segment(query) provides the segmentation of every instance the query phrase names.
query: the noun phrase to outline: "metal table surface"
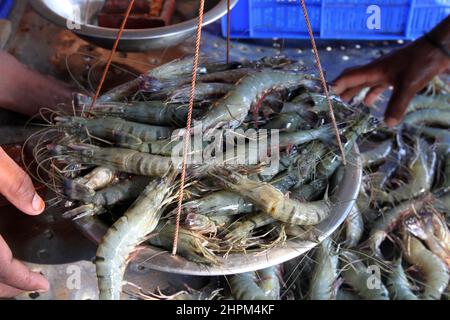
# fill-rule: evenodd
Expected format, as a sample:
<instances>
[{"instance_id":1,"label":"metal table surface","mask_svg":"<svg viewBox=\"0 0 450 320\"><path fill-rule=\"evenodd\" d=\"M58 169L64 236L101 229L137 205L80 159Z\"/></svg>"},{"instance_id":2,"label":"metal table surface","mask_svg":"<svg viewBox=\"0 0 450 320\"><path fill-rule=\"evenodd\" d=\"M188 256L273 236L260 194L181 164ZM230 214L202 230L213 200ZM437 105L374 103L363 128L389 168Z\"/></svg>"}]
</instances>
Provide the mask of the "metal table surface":
<instances>
[{"instance_id":1,"label":"metal table surface","mask_svg":"<svg viewBox=\"0 0 450 320\"><path fill-rule=\"evenodd\" d=\"M83 237L71 223L60 218L58 210L51 208L39 217L28 217L11 207L2 207L0 211L0 232L11 247L14 255L22 260L34 270L41 272L49 278L51 283L51 291L44 294L33 293L22 295L16 299L97 299L97 286L93 261L96 248L90 241ZM20 60L43 73L54 75L64 80L71 80L56 65L54 59L59 53L62 43L70 46L77 43L105 53L104 49L93 48L69 32L47 22L27 7L18 22L16 30L6 48ZM395 42L368 42L318 41L321 59L328 80L335 78L343 69L356 65L363 64L403 44ZM257 59L262 57L281 54L301 61L311 72L315 73L313 57L309 41L273 39L264 41L245 41L233 40L231 47L231 60ZM153 290L157 287L163 288L173 287L182 289L185 283L195 288L200 286L207 279L168 274L136 267L132 262L127 270L126 280L137 283L143 288ZM194 39L190 39L177 47L143 53L117 54L124 61L131 61L135 67L137 59L145 65L162 63L181 55L192 53ZM219 34L220 24L213 24L204 31L201 49L202 53L214 59L225 59L226 42ZM0 117L0 124L6 123L17 116L1 112ZM2 129L0 125L0 137L4 137L15 130L10 127ZM0 139L0 145L6 143Z\"/></svg>"}]
</instances>

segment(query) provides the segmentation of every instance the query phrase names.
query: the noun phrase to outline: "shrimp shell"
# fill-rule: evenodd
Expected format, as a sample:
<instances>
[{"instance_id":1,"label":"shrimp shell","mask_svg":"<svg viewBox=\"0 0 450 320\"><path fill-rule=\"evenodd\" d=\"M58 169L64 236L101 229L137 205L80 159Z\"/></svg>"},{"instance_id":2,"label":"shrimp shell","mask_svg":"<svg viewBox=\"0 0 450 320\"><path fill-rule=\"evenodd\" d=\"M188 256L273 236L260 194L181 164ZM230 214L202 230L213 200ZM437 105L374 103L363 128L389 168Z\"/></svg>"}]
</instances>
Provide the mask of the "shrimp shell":
<instances>
[{"instance_id":1,"label":"shrimp shell","mask_svg":"<svg viewBox=\"0 0 450 320\"><path fill-rule=\"evenodd\" d=\"M96 267L101 300L119 300L122 286L122 281L125 271L128 257L138 244L144 241L146 236L155 229L159 221L164 206L170 199L172 178L167 177L163 179L156 179L149 184L138 198L119 220L116 221L103 238L98 248L96 256Z\"/></svg>"},{"instance_id":2,"label":"shrimp shell","mask_svg":"<svg viewBox=\"0 0 450 320\"><path fill-rule=\"evenodd\" d=\"M444 262L438 257L430 251L416 238L407 234L404 236L405 256L408 262L418 267L422 272L425 279L425 287L421 297L427 300L434 299L439 300L447 287L450 278L448 270Z\"/></svg>"},{"instance_id":3,"label":"shrimp shell","mask_svg":"<svg viewBox=\"0 0 450 320\"><path fill-rule=\"evenodd\" d=\"M245 119L251 107L252 103L256 101L260 96L273 89L294 88L303 85L310 86L314 83L308 75L269 70L264 70L258 73L251 74L241 79L236 85L235 89L230 92L222 99L217 102L206 114L201 120L203 129L204 130L217 127L223 125L233 128L238 127Z\"/></svg>"},{"instance_id":4,"label":"shrimp shell","mask_svg":"<svg viewBox=\"0 0 450 320\"><path fill-rule=\"evenodd\" d=\"M312 274L310 289L310 298L313 300L334 300L336 297L336 283L338 276L338 256L336 253L330 238L325 238L317 248L314 258L316 264Z\"/></svg>"}]
</instances>

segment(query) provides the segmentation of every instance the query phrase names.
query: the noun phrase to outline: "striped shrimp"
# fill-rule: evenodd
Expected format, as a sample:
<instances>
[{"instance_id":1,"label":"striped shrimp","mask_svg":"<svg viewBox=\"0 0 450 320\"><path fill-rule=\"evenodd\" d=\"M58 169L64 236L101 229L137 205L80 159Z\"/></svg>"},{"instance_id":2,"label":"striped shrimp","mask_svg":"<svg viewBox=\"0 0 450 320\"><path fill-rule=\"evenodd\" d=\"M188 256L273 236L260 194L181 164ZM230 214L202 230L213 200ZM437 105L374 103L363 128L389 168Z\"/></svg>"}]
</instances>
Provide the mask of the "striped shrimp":
<instances>
[{"instance_id":1,"label":"striped shrimp","mask_svg":"<svg viewBox=\"0 0 450 320\"><path fill-rule=\"evenodd\" d=\"M182 105L168 104L162 101L147 101L143 102L137 102L123 103L117 102L103 103L99 103L90 111L97 116L109 116L118 117L130 121L161 126L169 126L184 127L186 124L188 112L188 107ZM193 109L193 118L200 116L201 112L199 109Z\"/></svg>"},{"instance_id":2,"label":"striped shrimp","mask_svg":"<svg viewBox=\"0 0 450 320\"><path fill-rule=\"evenodd\" d=\"M216 174L211 174L223 183L227 188L252 202L255 206L259 208L265 213L277 220L288 223L302 225L314 225L324 220L330 213L332 209L332 203L326 198L320 201L302 203L298 200L286 198L282 192L271 185L266 183L252 180L235 172L224 172Z\"/></svg>"},{"instance_id":3,"label":"striped shrimp","mask_svg":"<svg viewBox=\"0 0 450 320\"><path fill-rule=\"evenodd\" d=\"M172 199L171 195L173 188L173 174L172 177L167 177L151 181L141 194L120 219L116 221L103 238L98 248L96 256L96 267L101 300L119 300L122 286L122 282L126 267L128 258L131 253L141 242L145 241L145 237L153 231L156 227L162 214L162 210Z\"/></svg>"},{"instance_id":4,"label":"striped shrimp","mask_svg":"<svg viewBox=\"0 0 450 320\"><path fill-rule=\"evenodd\" d=\"M72 144L68 146L51 146L53 153L57 154L68 161L80 161L86 164L105 166L113 169L119 171L137 175L150 176L157 176L162 177L167 174L174 164L171 158L139 152L134 150L122 148L104 148L87 144Z\"/></svg>"},{"instance_id":5,"label":"striped shrimp","mask_svg":"<svg viewBox=\"0 0 450 320\"><path fill-rule=\"evenodd\" d=\"M235 89L230 92L223 98L216 103L201 119L203 131L207 129L223 126L234 128L238 127L245 119L253 103L259 99L270 90L277 89L286 89L295 88L301 86L310 86L314 83L310 77L306 75L272 70L263 70L261 72L249 75L241 79L236 85Z\"/></svg>"},{"instance_id":6,"label":"striped shrimp","mask_svg":"<svg viewBox=\"0 0 450 320\"><path fill-rule=\"evenodd\" d=\"M229 282L231 292L234 298L238 300L278 300L280 296L280 285L277 273L277 267L271 267L255 272L250 272L234 275L230 277Z\"/></svg>"},{"instance_id":7,"label":"striped shrimp","mask_svg":"<svg viewBox=\"0 0 450 320\"><path fill-rule=\"evenodd\" d=\"M429 250L416 238L406 233L404 236L403 242L405 249L405 257L407 261L418 268L422 273L425 279L424 289L420 297L426 300L434 299L439 300L447 287L449 282L449 273L447 268L443 261Z\"/></svg>"},{"instance_id":8,"label":"striped shrimp","mask_svg":"<svg viewBox=\"0 0 450 320\"><path fill-rule=\"evenodd\" d=\"M370 286L368 285L372 277L372 273L368 272L366 265L362 262L358 256L351 252L345 251L341 255L345 264L346 264L341 273L344 279L345 283L349 284L352 288L356 290L359 296L369 300L388 300L389 296L388 292L385 286L381 282L376 286Z\"/></svg>"},{"instance_id":9,"label":"striped shrimp","mask_svg":"<svg viewBox=\"0 0 450 320\"><path fill-rule=\"evenodd\" d=\"M155 141L171 137L172 129L168 127L150 125L123 120L119 118L110 117L100 118L94 118L90 119L79 117L59 116L55 118L57 127L68 128L69 132L72 129L77 130L82 133L87 131L90 135L105 139L111 139L114 137L114 133L122 133L125 135L136 138L134 140L145 142L148 141Z\"/></svg>"},{"instance_id":10,"label":"striped shrimp","mask_svg":"<svg viewBox=\"0 0 450 320\"><path fill-rule=\"evenodd\" d=\"M218 83L205 83L197 82L196 86L195 99L194 101L197 102L208 100L216 99L221 97L228 93L234 88L234 84ZM164 100L168 103L188 103L190 98L191 85L190 84L184 85L179 88L167 88L150 95L148 99L155 100Z\"/></svg>"},{"instance_id":11,"label":"striped shrimp","mask_svg":"<svg viewBox=\"0 0 450 320\"><path fill-rule=\"evenodd\" d=\"M390 273L387 278L386 286L389 292L392 299L399 300L418 300L418 297L414 294L412 290L406 274L402 266L402 259L400 258L393 262L392 269Z\"/></svg>"},{"instance_id":12,"label":"striped shrimp","mask_svg":"<svg viewBox=\"0 0 450 320\"><path fill-rule=\"evenodd\" d=\"M314 258L316 263L312 275L309 294L311 300L334 300L336 297L336 290L337 288L336 283L338 276L338 254L336 254L331 238L325 238L317 248Z\"/></svg>"}]
</instances>

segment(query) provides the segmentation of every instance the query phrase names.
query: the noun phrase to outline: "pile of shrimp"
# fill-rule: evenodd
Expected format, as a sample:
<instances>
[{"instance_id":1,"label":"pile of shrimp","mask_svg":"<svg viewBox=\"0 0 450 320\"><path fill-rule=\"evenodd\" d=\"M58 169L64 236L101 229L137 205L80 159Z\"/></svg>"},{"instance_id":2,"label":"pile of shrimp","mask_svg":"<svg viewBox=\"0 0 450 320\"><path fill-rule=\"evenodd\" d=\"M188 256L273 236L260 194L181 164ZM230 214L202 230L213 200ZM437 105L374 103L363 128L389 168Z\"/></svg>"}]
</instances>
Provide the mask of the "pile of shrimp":
<instances>
[{"instance_id":1,"label":"pile of shrimp","mask_svg":"<svg viewBox=\"0 0 450 320\"><path fill-rule=\"evenodd\" d=\"M342 162L325 97L319 92L317 79L305 72L297 62L282 57L268 58L252 62L227 64L208 61L201 56L193 113L193 133L197 128L205 135L215 131L215 139L200 143L205 150L212 146L217 149L207 162L187 164L187 183L183 199L178 245L178 254L193 262L209 265L222 263L229 253L260 252L281 244L293 237L316 242L317 236L314 226L327 218L338 200L334 196ZM186 129L193 57L186 57L152 69L145 74L101 95L94 106L89 96L75 95L72 107L63 106L56 111L44 110L40 113L47 122L46 127L31 137L26 144L32 147L38 170L32 174L57 194L52 204L63 204L66 209L63 216L68 219L89 219L96 216L111 226L98 248L96 263L101 299L120 299L123 277L129 258L138 245L145 244L171 251L173 243L181 167L181 155L175 152ZM333 96L333 103L344 152L349 154L360 137L376 129L380 122L363 106L351 106ZM268 140L276 130L279 137L279 167L269 173L263 171L269 164L258 155L256 163L246 160L257 152L252 143L263 132L270 132ZM237 147L231 161L214 161L214 156L228 143L224 135L237 132L232 140L240 140L242 148ZM190 155L200 151L194 140L190 145ZM238 136L244 130L254 132L253 136ZM235 158L245 159L244 163L233 163Z\"/></svg>"},{"instance_id":2,"label":"pile of shrimp","mask_svg":"<svg viewBox=\"0 0 450 320\"><path fill-rule=\"evenodd\" d=\"M363 181L357 201L342 227L308 253L283 264L263 270L220 278L207 286L208 290L190 290L164 299L241 299L264 300L273 299L302 300L437 300L450 298L450 231L450 94L445 86L438 90L432 84L428 89L414 98L410 105L404 122L395 129L381 127L361 137L362 160L364 168Z\"/></svg>"}]
</instances>

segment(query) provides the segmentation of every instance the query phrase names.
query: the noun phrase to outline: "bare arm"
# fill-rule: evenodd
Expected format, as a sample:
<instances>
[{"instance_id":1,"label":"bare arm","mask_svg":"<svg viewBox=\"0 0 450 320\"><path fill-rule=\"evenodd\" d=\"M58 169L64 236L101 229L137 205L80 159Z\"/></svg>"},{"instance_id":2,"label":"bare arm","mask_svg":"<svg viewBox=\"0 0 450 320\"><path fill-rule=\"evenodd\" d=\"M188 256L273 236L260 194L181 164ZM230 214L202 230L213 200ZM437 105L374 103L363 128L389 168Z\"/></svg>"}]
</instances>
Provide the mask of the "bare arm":
<instances>
[{"instance_id":1,"label":"bare arm","mask_svg":"<svg viewBox=\"0 0 450 320\"><path fill-rule=\"evenodd\" d=\"M376 100L389 86L393 86L393 93L388 105L385 115L386 125L393 126L400 122L403 117L409 103L415 94L424 88L434 76L450 70L450 57L440 48L424 37L423 37L398 50L380 58L364 66L348 69L343 72L334 82L333 91L345 100L349 100L364 88L369 87L370 89L365 99L364 103L371 106ZM450 15L429 33L430 37L450 52Z\"/></svg>"},{"instance_id":2,"label":"bare arm","mask_svg":"<svg viewBox=\"0 0 450 320\"><path fill-rule=\"evenodd\" d=\"M72 91L69 86L60 81L48 76L42 75L22 64L14 57L6 52L0 51L0 107L6 109L27 115L33 115L37 114L40 108L45 107L51 108L60 103L70 104L72 97Z\"/></svg>"}]
</instances>

